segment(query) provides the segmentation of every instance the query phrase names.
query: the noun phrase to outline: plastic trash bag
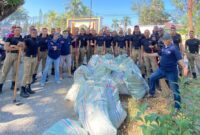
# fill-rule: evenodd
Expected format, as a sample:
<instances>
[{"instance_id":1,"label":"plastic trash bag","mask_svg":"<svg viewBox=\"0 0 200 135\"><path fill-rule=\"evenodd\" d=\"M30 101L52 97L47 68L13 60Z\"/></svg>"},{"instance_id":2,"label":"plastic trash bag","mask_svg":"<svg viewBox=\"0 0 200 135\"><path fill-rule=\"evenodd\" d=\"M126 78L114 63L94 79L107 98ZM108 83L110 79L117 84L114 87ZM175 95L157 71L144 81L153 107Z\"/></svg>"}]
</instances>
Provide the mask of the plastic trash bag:
<instances>
[{"instance_id":1,"label":"plastic trash bag","mask_svg":"<svg viewBox=\"0 0 200 135\"><path fill-rule=\"evenodd\" d=\"M82 124L84 128L85 129L92 135L115 135L117 134L117 130L112 124L109 118L108 110L107 105L108 107L108 104L106 96L106 90L102 87L95 86L95 83L93 82L87 82L87 85L89 85L86 89L82 89L77 97L76 110L78 112L79 120Z\"/></svg>"},{"instance_id":2,"label":"plastic trash bag","mask_svg":"<svg viewBox=\"0 0 200 135\"><path fill-rule=\"evenodd\" d=\"M60 121L56 123L51 127L42 134L44 135L88 135L88 133L82 128L80 123L76 121L68 119L64 119L60 120Z\"/></svg>"}]
</instances>

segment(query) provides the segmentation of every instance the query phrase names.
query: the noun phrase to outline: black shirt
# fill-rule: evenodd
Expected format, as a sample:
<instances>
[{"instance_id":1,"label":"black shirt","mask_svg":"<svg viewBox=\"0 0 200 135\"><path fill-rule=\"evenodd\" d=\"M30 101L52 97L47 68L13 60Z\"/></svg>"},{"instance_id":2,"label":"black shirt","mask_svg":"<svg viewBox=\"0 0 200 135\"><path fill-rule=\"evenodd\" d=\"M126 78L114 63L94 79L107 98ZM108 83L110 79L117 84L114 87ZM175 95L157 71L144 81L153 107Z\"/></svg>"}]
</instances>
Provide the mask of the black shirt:
<instances>
[{"instance_id":1,"label":"black shirt","mask_svg":"<svg viewBox=\"0 0 200 135\"><path fill-rule=\"evenodd\" d=\"M153 45L158 44L159 36L160 35L156 32L155 34L154 32L151 36L151 40L152 38L153 44L152 42Z\"/></svg>"},{"instance_id":2,"label":"black shirt","mask_svg":"<svg viewBox=\"0 0 200 135\"><path fill-rule=\"evenodd\" d=\"M27 38L29 39L25 39L25 47L26 45L25 54L28 58L29 57L32 55L36 57L37 53L38 55L39 42L37 38Z\"/></svg>"},{"instance_id":3,"label":"black shirt","mask_svg":"<svg viewBox=\"0 0 200 135\"><path fill-rule=\"evenodd\" d=\"M177 33L176 32L175 36L172 36L173 41L174 45L176 45L180 50L180 46L179 45L182 41L181 35Z\"/></svg>"},{"instance_id":4,"label":"black shirt","mask_svg":"<svg viewBox=\"0 0 200 135\"><path fill-rule=\"evenodd\" d=\"M139 49L141 46L141 42L144 37L142 34L133 34L132 39L132 48L137 49Z\"/></svg>"},{"instance_id":5,"label":"black shirt","mask_svg":"<svg viewBox=\"0 0 200 135\"><path fill-rule=\"evenodd\" d=\"M106 36L105 38L105 42L106 48L110 48L112 46L113 38L112 36Z\"/></svg>"},{"instance_id":6,"label":"black shirt","mask_svg":"<svg viewBox=\"0 0 200 135\"><path fill-rule=\"evenodd\" d=\"M11 37L6 39L6 42L9 42L11 46L12 45L16 45L20 42L23 42L23 40L22 36L18 36L20 37ZM16 50L14 51L10 51L13 53L18 53L18 51Z\"/></svg>"},{"instance_id":7,"label":"black shirt","mask_svg":"<svg viewBox=\"0 0 200 135\"><path fill-rule=\"evenodd\" d=\"M31 38L31 35L29 34L27 35L25 35L24 38L25 39Z\"/></svg>"},{"instance_id":8,"label":"black shirt","mask_svg":"<svg viewBox=\"0 0 200 135\"><path fill-rule=\"evenodd\" d=\"M87 39L88 39L87 35L83 34L85 35L79 35L78 41L79 40L81 43L81 47L80 45L81 48L86 47L87 47Z\"/></svg>"},{"instance_id":9,"label":"black shirt","mask_svg":"<svg viewBox=\"0 0 200 135\"><path fill-rule=\"evenodd\" d=\"M192 53L199 53L199 50L200 40L199 40L195 38L191 39L186 40L186 44L184 45L188 46L189 52Z\"/></svg>"},{"instance_id":10,"label":"black shirt","mask_svg":"<svg viewBox=\"0 0 200 135\"><path fill-rule=\"evenodd\" d=\"M149 46L154 44L152 44L153 42L151 38L144 38L144 40L143 38L141 42L144 49L144 52L149 53L155 52L155 49L151 49Z\"/></svg>"},{"instance_id":11,"label":"black shirt","mask_svg":"<svg viewBox=\"0 0 200 135\"><path fill-rule=\"evenodd\" d=\"M103 46L104 44L104 38L106 37L102 36L97 36L96 38L97 46Z\"/></svg>"},{"instance_id":12,"label":"black shirt","mask_svg":"<svg viewBox=\"0 0 200 135\"><path fill-rule=\"evenodd\" d=\"M49 38L47 37L40 37L39 40L40 51L43 52L48 50L48 44Z\"/></svg>"},{"instance_id":13,"label":"black shirt","mask_svg":"<svg viewBox=\"0 0 200 135\"><path fill-rule=\"evenodd\" d=\"M125 38L125 42L128 42L128 46L130 46L130 42L132 41L133 35L126 35Z\"/></svg>"},{"instance_id":14,"label":"black shirt","mask_svg":"<svg viewBox=\"0 0 200 135\"><path fill-rule=\"evenodd\" d=\"M125 47L125 37L123 36L118 36L117 40L118 46L118 47L123 48Z\"/></svg>"}]
</instances>

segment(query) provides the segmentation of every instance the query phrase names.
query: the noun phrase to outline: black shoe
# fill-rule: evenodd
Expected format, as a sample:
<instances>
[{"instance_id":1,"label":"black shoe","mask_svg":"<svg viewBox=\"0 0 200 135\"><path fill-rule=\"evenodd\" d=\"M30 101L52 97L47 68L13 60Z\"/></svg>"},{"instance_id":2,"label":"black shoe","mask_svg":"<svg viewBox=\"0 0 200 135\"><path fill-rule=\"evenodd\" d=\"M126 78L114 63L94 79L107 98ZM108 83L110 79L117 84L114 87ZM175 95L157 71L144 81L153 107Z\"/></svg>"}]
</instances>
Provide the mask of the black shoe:
<instances>
[{"instance_id":1,"label":"black shoe","mask_svg":"<svg viewBox=\"0 0 200 135\"><path fill-rule=\"evenodd\" d=\"M191 74L193 75L193 79L196 79L197 77L196 73L194 72Z\"/></svg>"},{"instance_id":2,"label":"black shoe","mask_svg":"<svg viewBox=\"0 0 200 135\"><path fill-rule=\"evenodd\" d=\"M32 84L35 83L36 79L37 81L36 75L37 77L37 74L33 74L32 79Z\"/></svg>"},{"instance_id":3,"label":"black shoe","mask_svg":"<svg viewBox=\"0 0 200 135\"><path fill-rule=\"evenodd\" d=\"M2 92L3 84L0 84L0 95Z\"/></svg>"},{"instance_id":4,"label":"black shoe","mask_svg":"<svg viewBox=\"0 0 200 135\"><path fill-rule=\"evenodd\" d=\"M55 69L53 67L51 70L51 75L55 75Z\"/></svg>"},{"instance_id":5,"label":"black shoe","mask_svg":"<svg viewBox=\"0 0 200 135\"><path fill-rule=\"evenodd\" d=\"M13 91L15 86L15 82L13 81L12 81L10 90L12 90ZM17 91L19 91L19 88L17 88Z\"/></svg>"},{"instance_id":6,"label":"black shoe","mask_svg":"<svg viewBox=\"0 0 200 135\"><path fill-rule=\"evenodd\" d=\"M36 92L32 91L31 86L29 83L26 87L26 92L29 94L34 94Z\"/></svg>"},{"instance_id":7,"label":"black shoe","mask_svg":"<svg viewBox=\"0 0 200 135\"><path fill-rule=\"evenodd\" d=\"M26 88L23 86L21 87L20 96L24 98L28 98L30 95L26 92Z\"/></svg>"},{"instance_id":8,"label":"black shoe","mask_svg":"<svg viewBox=\"0 0 200 135\"><path fill-rule=\"evenodd\" d=\"M156 96L154 95L149 94L148 96L147 94L147 98L156 98Z\"/></svg>"}]
</instances>

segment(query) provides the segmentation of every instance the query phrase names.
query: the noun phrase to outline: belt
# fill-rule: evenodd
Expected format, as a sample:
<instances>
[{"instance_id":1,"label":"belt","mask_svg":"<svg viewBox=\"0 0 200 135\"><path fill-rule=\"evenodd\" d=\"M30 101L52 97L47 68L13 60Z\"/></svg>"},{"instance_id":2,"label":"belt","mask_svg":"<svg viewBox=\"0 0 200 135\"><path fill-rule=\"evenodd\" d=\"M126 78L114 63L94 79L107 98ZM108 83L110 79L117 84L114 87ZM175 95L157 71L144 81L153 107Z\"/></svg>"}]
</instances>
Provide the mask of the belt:
<instances>
[{"instance_id":1,"label":"belt","mask_svg":"<svg viewBox=\"0 0 200 135\"><path fill-rule=\"evenodd\" d=\"M7 53L18 53L18 51L7 51Z\"/></svg>"},{"instance_id":2,"label":"belt","mask_svg":"<svg viewBox=\"0 0 200 135\"><path fill-rule=\"evenodd\" d=\"M38 56L36 55L26 55L26 57L34 58Z\"/></svg>"}]
</instances>

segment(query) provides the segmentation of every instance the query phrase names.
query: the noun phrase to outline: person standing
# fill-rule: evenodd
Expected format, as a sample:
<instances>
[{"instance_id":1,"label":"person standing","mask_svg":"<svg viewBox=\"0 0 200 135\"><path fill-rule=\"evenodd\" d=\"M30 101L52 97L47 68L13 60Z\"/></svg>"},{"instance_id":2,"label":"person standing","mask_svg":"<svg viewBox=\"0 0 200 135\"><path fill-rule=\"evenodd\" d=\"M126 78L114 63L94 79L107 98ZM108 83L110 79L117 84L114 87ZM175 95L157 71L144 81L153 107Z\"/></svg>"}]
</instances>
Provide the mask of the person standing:
<instances>
[{"instance_id":1,"label":"person standing","mask_svg":"<svg viewBox=\"0 0 200 135\"><path fill-rule=\"evenodd\" d=\"M38 54L38 59L34 74L33 75L33 84L36 80L37 73L38 71L38 67L39 67L41 60L42 62L42 74L43 72L45 67L47 55L48 49L48 40L49 42L48 32L47 28L43 28L42 30L42 34L41 37L38 38L39 42L39 43L40 48Z\"/></svg>"},{"instance_id":2,"label":"person standing","mask_svg":"<svg viewBox=\"0 0 200 135\"><path fill-rule=\"evenodd\" d=\"M149 30L145 30L144 35L145 36L143 40L142 38L141 44L142 44L141 48L141 52L142 56L144 59L144 61L146 69L146 77L149 79L151 72L152 69L154 71L152 72L156 71L157 67L158 68L157 60L155 56L152 56L148 54L156 53L156 45L152 43L155 42L151 39L150 35L150 31Z\"/></svg>"},{"instance_id":3,"label":"person standing","mask_svg":"<svg viewBox=\"0 0 200 135\"><path fill-rule=\"evenodd\" d=\"M96 32L93 28L90 32L90 35L88 41L88 46L89 60L92 56L93 54L94 56L96 49Z\"/></svg>"},{"instance_id":4,"label":"person standing","mask_svg":"<svg viewBox=\"0 0 200 135\"><path fill-rule=\"evenodd\" d=\"M104 39L105 40L104 45L105 49L105 53L113 54L114 53L113 44L113 37L111 35L110 30L107 30L106 33L106 35Z\"/></svg>"},{"instance_id":5,"label":"person standing","mask_svg":"<svg viewBox=\"0 0 200 135\"><path fill-rule=\"evenodd\" d=\"M130 28L128 28L128 32L126 36L125 34L125 41L126 45L128 48L127 47L127 52L128 56L131 56L131 50L132 52L131 48L131 44L132 36L133 36Z\"/></svg>"},{"instance_id":6,"label":"person standing","mask_svg":"<svg viewBox=\"0 0 200 135\"><path fill-rule=\"evenodd\" d=\"M14 90L15 83L16 71L17 59L19 54L19 50L23 45L23 40L21 36L21 29L20 27L16 27L14 31L14 36L12 37L7 38L5 43L4 47L6 51L6 58L5 58L1 73L0 82L0 93L2 93L2 91L3 85L11 68L12 68L12 81L11 88L9 89Z\"/></svg>"},{"instance_id":7,"label":"person standing","mask_svg":"<svg viewBox=\"0 0 200 135\"><path fill-rule=\"evenodd\" d=\"M72 37L73 41L72 39L72 64L73 62L72 66L72 70L75 71L76 69L77 67L78 69L79 63L79 40L78 42L79 34L79 28L75 28L75 32L73 36Z\"/></svg>"},{"instance_id":8,"label":"person standing","mask_svg":"<svg viewBox=\"0 0 200 135\"><path fill-rule=\"evenodd\" d=\"M196 38L195 37L194 31L190 31L189 33L190 39L186 40L185 45L185 50L188 57L189 63L191 67L192 74L194 79L197 78L196 72L195 69L195 62L199 71L200 69L200 58L199 54L200 40Z\"/></svg>"},{"instance_id":9,"label":"person standing","mask_svg":"<svg viewBox=\"0 0 200 135\"><path fill-rule=\"evenodd\" d=\"M176 27L177 26L173 25L172 24L170 32L174 45L176 45L180 50L182 54L184 51L184 49L182 43L182 38L180 34L176 32Z\"/></svg>"},{"instance_id":10,"label":"person standing","mask_svg":"<svg viewBox=\"0 0 200 135\"><path fill-rule=\"evenodd\" d=\"M36 66L37 62L37 58L39 47L39 42L37 38L37 30L35 29L31 29L30 34L30 38L25 39L24 52L25 50L24 65L24 72L22 82L21 90L20 92L20 96L25 98L29 97L29 94L33 94L35 93L31 88L32 77L34 73Z\"/></svg>"},{"instance_id":11,"label":"person standing","mask_svg":"<svg viewBox=\"0 0 200 135\"><path fill-rule=\"evenodd\" d=\"M55 80L57 84L60 84L60 75L59 70L60 60L61 50L61 46L59 40L60 35L59 33L55 33L52 40L49 41L48 46L48 54L45 67L42 77L41 82L40 81L42 88L45 84L49 68L52 64L53 63L54 63L55 75Z\"/></svg>"},{"instance_id":12,"label":"person standing","mask_svg":"<svg viewBox=\"0 0 200 135\"><path fill-rule=\"evenodd\" d=\"M183 71L183 75L186 76L187 76L187 74L188 70L183 61L181 53L177 46L173 43L171 35L169 33L165 33L163 37L164 46L159 54L161 57L160 62L160 66L150 77L150 83L149 98L155 98L155 89L156 83L159 79L164 78L166 78L169 82L170 89L172 90L174 97L175 104L174 105L177 111L178 110L181 108L181 99L178 82L178 64L180 65ZM157 54L153 54L154 56L159 55Z\"/></svg>"},{"instance_id":13,"label":"person standing","mask_svg":"<svg viewBox=\"0 0 200 135\"><path fill-rule=\"evenodd\" d=\"M104 55L104 51L105 53L104 49L105 51L104 44L105 41L104 40L103 31L101 30L98 35L96 39L96 40L97 47L98 55Z\"/></svg>"},{"instance_id":14,"label":"person standing","mask_svg":"<svg viewBox=\"0 0 200 135\"><path fill-rule=\"evenodd\" d=\"M118 49L117 48L118 52L117 54L119 55L126 54L127 54L127 50L128 46L126 46L125 41L125 37L122 29L120 29L119 32L117 39L116 43L117 41L117 44L116 45Z\"/></svg>"},{"instance_id":15,"label":"person standing","mask_svg":"<svg viewBox=\"0 0 200 135\"><path fill-rule=\"evenodd\" d=\"M64 70L66 66L67 70L68 76L70 78L72 77L71 70L71 58L72 44L72 40L68 32L66 30L64 31L63 32L63 36L59 41L61 45L61 54L60 69L60 78L63 79L63 68Z\"/></svg>"},{"instance_id":16,"label":"person standing","mask_svg":"<svg viewBox=\"0 0 200 135\"><path fill-rule=\"evenodd\" d=\"M118 54L118 48L117 43L118 35L117 31L113 31L112 34L113 40L112 44L115 58Z\"/></svg>"},{"instance_id":17,"label":"person standing","mask_svg":"<svg viewBox=\"0 0 200 135\"><path fill-rule=\"evenodd\" d=\"M82 28L78 39L79 41L79 45L80 51L79 49L80 53L79 62L81 64L87 64L85 63L84 62L84 58L88 56L86 56L87 54L86 55L87 52L87 42L88 38L86 34L85 29Z\"/></svg>"}]
</instances>

